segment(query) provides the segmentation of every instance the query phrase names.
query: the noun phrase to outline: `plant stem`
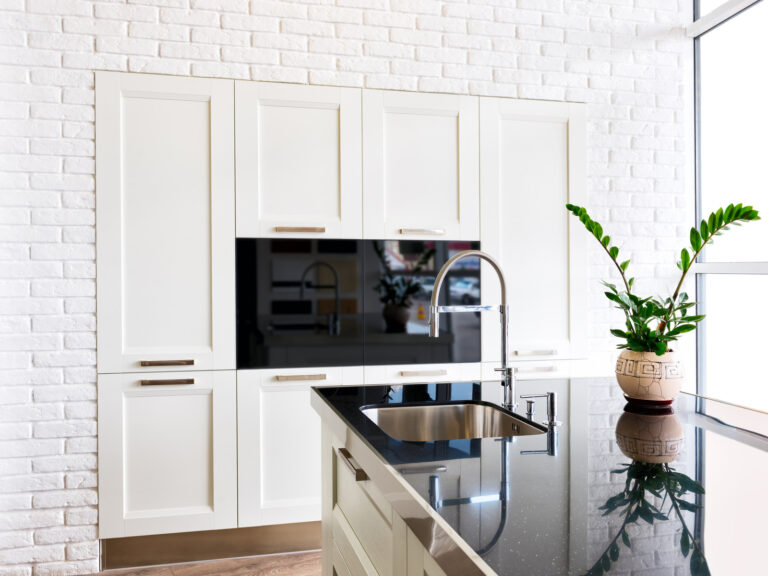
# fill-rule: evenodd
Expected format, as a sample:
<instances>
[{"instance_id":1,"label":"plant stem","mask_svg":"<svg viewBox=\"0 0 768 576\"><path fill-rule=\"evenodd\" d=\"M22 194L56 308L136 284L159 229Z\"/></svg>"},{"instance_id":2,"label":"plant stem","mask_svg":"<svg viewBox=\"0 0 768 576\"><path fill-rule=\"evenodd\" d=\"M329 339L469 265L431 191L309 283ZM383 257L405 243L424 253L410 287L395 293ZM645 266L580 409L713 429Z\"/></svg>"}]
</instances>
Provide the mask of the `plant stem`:
<instances>
[{"instance_id":1,"label":"plant stem","mask_svg":"<svg viewBox=\"0 0 768 576\"><path fill-rule=\"evenodd\" d=\"M608 255L615 265L618 271L625 286L626 292L629 293L632 291L626 279L624 272L621 267L617 260L611 255L609 250L607 246L603 245L602 240L601 242L598 238L598 242L600 245Z\"/></svg>"}]
</instances>

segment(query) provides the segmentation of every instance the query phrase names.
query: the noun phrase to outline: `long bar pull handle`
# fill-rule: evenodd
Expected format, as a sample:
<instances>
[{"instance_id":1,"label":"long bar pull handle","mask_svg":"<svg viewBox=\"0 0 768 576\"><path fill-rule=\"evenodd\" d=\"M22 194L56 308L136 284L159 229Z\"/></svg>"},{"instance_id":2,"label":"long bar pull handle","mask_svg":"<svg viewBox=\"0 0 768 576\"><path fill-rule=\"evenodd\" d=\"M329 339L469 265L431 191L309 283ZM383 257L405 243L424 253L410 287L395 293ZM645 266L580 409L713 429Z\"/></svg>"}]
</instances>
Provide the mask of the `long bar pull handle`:
<instances>
[{"instance_id":1,"label":"long bar pull handle","mask_svg":"<svg viewBox=\"0 0 768 576\"><path fill-rule=\"evenodd\" d=\"M319 381L326 380L327 378L326 374L293 374L289 375L276 375L274 378L275 380L280 382L295 381Z\"/></svg>"},{"instance_id":2,"label":"long bar pull handle","mask_svg":"<svg viewBox=\"0 0 768 576\"><path fill-rule=\"evenodd\" d=\"M433 376L446 376L449 372L445 369L438 369L436 370L416 370L410 371L404 370L399 372L399 377L410 377Z\"/></svg>"},{"instance_id":3,"label":"long bar pull handle","mask_svg":"<svg viewBox=\"0 0 768 576\"><path fill-rule=\"evenodd\" d=\"M140 366L145 367L172 366L191 366L195 364L194 359L184 359L182 360L144 360L140 361Z\"/></svg>"},{"instance_id":4,"label":"long bar pull handle","mask_svg":"<svg viewBox=\"0 0 768 576\"><path fill-rule=\"evenodd\" d=\"M349 451L344 448L338 448L337 451L342 460L347 466L351 470L355 477L355 481L359 482L368 480L369 478L365 471L357 466L352 456Z\"/></svg>"},{"instance_id":5,"label":"long bar pull handle","mask_svg":"<svg viewBox=\"0 0 768 576\"><path fill-rule=\"evenodd\" d=\"M513 356L549 356L557 354L557 350L553 349L529 350L522 350L518 349L513 351Z\"/></svg>"},{"instance_id":6,"label":"long bar pull handle","mask_svg":"<svg viewBox=\"0 0 768 576\"><path fill-rule=\"evenodd\" d=\"M172 385L191 385L195 383L195 380L192 378L186 378L182 379L150 379L140 380L140 385L143 386Z\"/></svg>"},{"instance_id":7,"label":"long bar pull handle","mask_svg":"<svg viewBox=\"0 0 768 576\"><path fill-rule=\"evenodd\" d=\"M443 229L433 229L411 228L400 228L398 231L399 234L404 235L445 235L446 231Z\"/></svg>"},{"instance_id":8,"label":"long bar pull handle","mask_svg":"<svg viewBox=\"0 0 768 576\"><path fill-rule=\"evenodd\" d=\"M273 231L280 233L325 233L327 229L323 226L276 226Z\"/></svg>"}]
</instances>

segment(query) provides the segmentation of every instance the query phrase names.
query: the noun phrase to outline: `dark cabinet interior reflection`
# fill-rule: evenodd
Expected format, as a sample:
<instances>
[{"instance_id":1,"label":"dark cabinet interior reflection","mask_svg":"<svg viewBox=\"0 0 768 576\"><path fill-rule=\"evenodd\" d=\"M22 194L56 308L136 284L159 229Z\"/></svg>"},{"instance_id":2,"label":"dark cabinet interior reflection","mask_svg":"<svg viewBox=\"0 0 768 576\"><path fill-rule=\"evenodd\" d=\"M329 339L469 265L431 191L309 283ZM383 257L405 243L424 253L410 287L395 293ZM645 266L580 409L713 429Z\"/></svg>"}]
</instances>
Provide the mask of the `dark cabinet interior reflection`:
<instances>
[{"instance_id":1,"label":"dark cabinet interior reflection","mask_svg":"<svg viewBox=\"0 0 768 576\"><path fill-rule=\"evenodd\" d=\"M472 362L480 360L480 314L448 315L442 325L439 339L428 338L429 301L437 272L447 259L461 250L479 248L478 242L287 239L237 239L237 368L374 365L419 363ZM453 269L441 294L441 303L479 303L480 293L479 261L472 259Z\"/></svg>"}]
</instances>

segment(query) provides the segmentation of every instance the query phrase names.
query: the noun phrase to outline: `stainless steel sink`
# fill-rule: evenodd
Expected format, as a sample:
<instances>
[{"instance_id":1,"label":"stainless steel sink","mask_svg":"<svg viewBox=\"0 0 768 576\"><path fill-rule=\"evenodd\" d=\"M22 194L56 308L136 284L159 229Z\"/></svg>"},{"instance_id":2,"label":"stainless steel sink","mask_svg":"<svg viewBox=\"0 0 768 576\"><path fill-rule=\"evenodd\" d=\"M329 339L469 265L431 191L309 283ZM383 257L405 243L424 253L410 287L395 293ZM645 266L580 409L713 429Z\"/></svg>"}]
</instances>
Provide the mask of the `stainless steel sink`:
<instances>
[{"instance_id":1,"label":"stainless steel sink","mask_svg":"<svg viewBox=\"0 0 768 576\"><path fill-rule=\"evenodd\" d=\"M363 413L389 436L398 440L419 442L474 438L499 437L542 434L546 432L545 428L533 425L504 411L493 405L484 403L456 403L440 405L387 407L370 407L360 409Z\"/></svg>"}]
</instances>

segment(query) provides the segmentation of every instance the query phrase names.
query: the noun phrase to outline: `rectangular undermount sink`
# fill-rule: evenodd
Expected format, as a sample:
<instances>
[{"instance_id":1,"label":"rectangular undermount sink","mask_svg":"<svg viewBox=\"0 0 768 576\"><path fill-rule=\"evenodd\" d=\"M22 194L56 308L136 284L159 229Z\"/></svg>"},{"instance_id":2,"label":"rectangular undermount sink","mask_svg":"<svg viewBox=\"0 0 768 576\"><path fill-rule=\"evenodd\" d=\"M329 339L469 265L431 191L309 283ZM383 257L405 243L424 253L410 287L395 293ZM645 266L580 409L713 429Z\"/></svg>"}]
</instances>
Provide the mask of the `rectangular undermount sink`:
<instances>
[{"instance_id":1,"label":"rectangular undermount sink","mask_svg":"<svg viewBox=\"0 0 768 576\"><path fill-rule=\"evenodd\" d=\"M387 407L372 407L360 408L363 413L389 436L398 440L420 442L475 438L498 437L543 434L546 430L516 417L491 404L483 403L455 403L451 404Z\"/></svg>"}]
</instances>

